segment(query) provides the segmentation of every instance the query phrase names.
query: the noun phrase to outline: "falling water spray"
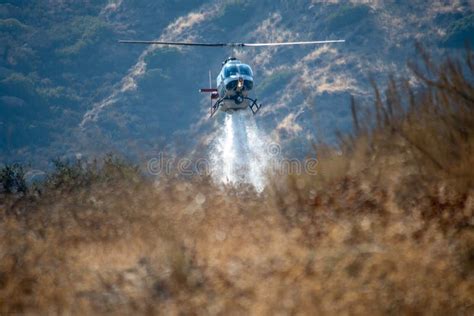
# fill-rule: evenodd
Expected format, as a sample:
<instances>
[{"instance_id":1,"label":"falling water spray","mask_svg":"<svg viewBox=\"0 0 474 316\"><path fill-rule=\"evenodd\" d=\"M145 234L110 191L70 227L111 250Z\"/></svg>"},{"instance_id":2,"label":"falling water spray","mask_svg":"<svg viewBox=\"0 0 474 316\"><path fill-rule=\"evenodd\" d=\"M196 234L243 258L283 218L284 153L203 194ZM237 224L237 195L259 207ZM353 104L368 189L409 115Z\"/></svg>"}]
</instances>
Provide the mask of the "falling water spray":
<instances>
[{"instance_id":1,"label":"falling water spray","mask_svg":"<svg viewBox=\"0 0 474 316\"><path fill-rule=\"evenodd\" d=\"M266 184L266 179L267 173L272 165L278 159L279 153L272 149L271 143L266 135L258 129L254 117L245 111L238 111L231 114L226 114L223 125L219 131L217 137L212 145L210 154L211 166L211 175L215 182L237 186L243 184L251 185L259 192L263 191Z\"/></svg>"}]
</instances>

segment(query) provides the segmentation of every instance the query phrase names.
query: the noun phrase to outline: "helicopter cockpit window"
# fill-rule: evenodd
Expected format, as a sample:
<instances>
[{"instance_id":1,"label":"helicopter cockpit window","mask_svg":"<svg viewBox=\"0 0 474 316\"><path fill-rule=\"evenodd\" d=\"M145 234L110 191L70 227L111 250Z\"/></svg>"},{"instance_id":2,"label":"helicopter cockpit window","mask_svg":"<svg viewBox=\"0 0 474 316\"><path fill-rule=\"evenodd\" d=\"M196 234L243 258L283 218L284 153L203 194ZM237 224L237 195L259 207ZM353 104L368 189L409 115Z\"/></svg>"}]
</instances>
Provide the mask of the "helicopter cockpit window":
<instances>
[{"instance_id":1,"label":"helicopter cockpit window","mask_svg":"<svg viewBox=\"0 0 474 316\"><path fill-rule=\"evenodd\" d=\"M239 73L243 75L252 76L252 71L250 67L246 65L240 65L239 68Z\"/></svg>"},{"instance_id":2,"label":"helicopter cockpit window","mask_svg":"<svg viewBox=\"0 0 474 316\"><path fill-rule=\"evenodd\" d=\"M225 68L224 75L225 77L229 77L233 75L237 75L238 73L238 67L235 65L230 65Z\"/></svg>"}]
</instances>

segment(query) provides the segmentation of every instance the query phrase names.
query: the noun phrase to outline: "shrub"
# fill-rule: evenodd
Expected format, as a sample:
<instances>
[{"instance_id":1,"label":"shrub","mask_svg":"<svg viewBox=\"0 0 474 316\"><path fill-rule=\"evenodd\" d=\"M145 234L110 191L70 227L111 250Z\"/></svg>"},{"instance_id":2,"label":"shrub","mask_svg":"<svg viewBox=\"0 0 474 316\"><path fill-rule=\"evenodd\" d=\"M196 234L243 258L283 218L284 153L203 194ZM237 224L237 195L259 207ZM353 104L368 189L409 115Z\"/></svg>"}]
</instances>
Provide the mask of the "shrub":
<instances>
[{"instance_id":1,"label":"shrub","mask_svg":"<svg viewBox=\"0 0 474 316\"><path fill-rule=\"evenodd\" d=\"M13 164L11 165L5 165L0 171L0 182L2 187L1 190L6 193L27 193L27 187L25 179L25 172L22 166L18 164Z\"/></svg>"},{"instance_id":2,"label":"shrub","mask_svg":"<svg viewBox=\"0 0 474 316\"><path fill-rule=\"evenodd\" d=\"M363 19L367 18L370 14L370 7L366 5L355 5L349 4L339 7L338 7L337 11L329 15L327 18L326 24L329 29L336 29L349 26Z\"/></svg>"},{"instance_id":3,"label":"shrub","mask_svg":"<svg viewBox=\"0 0 474 316\"><path fill-rule=\"evenodd\" d=\"M88 162L80 160L72 161L66 161L59 159L53 160L54 170L46 179L45 186L50 190L54 190L67 191L79 188L84 189L94 184L127 181L130 183L136 183L141 176L138 166L130 164L119 158L110 154L105 156L102 160L95 160Z\"/></svg>"},{"instance_id":4,"label":"shrub","mask_svg":"<svg viewBox=\"0 0 474 316\"><path fill-rule=\"evenodd\" d=\"M361 181L376 188L385 190L393 196L395 205L407 212L413 212L414 206L424 205L426 209L423 213L424 218L438 222L444 229L451 229L457 225L462 226L469 225L471 213L461 211L468 201L474 185L474 88L473 53L468 50L464 61L449 58L439 66L433 64L424 50L420 48L422 62L409 64L419 84L414 87L405 79L397 80L392 76L387 87L382 93L376 83L372 83L374 88L375 102L369 107L359 104L353 98L351 105L353 120L353 132L345 134L339 133L339 148L328 146L318 148L319 167L318 186L322 187L342 181Z\"/></svg>"}]
</instances>

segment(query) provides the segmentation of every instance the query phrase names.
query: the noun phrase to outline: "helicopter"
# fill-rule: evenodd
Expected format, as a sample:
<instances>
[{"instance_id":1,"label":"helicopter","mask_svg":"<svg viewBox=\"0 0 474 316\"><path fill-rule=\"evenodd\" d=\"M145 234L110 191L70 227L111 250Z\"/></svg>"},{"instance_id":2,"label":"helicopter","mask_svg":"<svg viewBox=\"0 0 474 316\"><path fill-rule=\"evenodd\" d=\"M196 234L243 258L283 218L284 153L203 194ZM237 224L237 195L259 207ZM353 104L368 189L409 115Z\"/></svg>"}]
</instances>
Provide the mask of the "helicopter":
<instances>
[{"instance_id":1,"label":"helicopter","mask_svg":"<svg viewBox=\"0 0 474 316\"><path fill-rule=\"evenodd\" d=\"M249 97L249 93L253 88L253 72L250 66L233 57L228 57L222 63L222 67L216 79L216 88L212 88L211 73L209 72L210 87L198 89L202 93L210 93L210 99L211 103L210 110L210 118L220 109L225 112L228 113L249 108L255 116L262 106L257 100ZM190 46L213 47L259 47L280 46L303 45L319 44L342 43L346 40L333 40L311 41L263 43L207 43L185 42L144 41L142 40L120 40L119 43L130 44L158 45L171 46Z\"/></svg>"}]
</instances>

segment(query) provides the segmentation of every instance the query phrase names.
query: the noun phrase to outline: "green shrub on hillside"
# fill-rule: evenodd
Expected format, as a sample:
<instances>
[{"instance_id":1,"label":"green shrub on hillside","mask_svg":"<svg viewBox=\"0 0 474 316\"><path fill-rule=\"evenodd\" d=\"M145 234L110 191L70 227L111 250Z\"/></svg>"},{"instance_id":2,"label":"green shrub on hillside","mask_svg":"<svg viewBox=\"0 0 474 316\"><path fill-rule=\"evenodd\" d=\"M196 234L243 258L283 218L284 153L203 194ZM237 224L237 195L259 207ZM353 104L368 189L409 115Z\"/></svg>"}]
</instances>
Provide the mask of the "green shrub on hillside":
<instances>
[{"instance_id":1,"label":"green shrub on hillside","mask_svg":"<svg viewBox=\"0 0 474 316\"><path fill-rule=\"evenodd\" d=\"M370 7L366 5L355 5L349 4L340 7L337 11L333 13L328 16L326 22L326 26L330 29L336 29L344 27L349 26L358 22L363 19L367 18L370 14Z\"/></svg>"},{"instance_id":2,"label":"green shrub on hillside","mask_svg":"<svg viewBox=\"0 0 474 316\"><path fill-rule=\"evenodd\" d=\"M79 54L83 49L92 45L100 39L109 28L108 24L100 17L88 16L80 16L73 19L69 24L63 25L57 27L58 35L51 34L51 36L57 40L61 40L67 43L72 43L67 46L58 49L57 53L62 56L71 56Z\"/></svg>"},{"instance_id":3,"label":"green shrub on hillside","mask_svg":"<svg viewBox=\"0 0 474 316\"><path fill-rule=\"evenodd\" d=\"M227 28L237 28L242 27L243 23L241 22L248 19L252 14L253 10L255 6L251 1L245 0L231 0L226 2L220 9L220 11L215 20L216 25L221 25Z\"/></svg>"},{"instance_id":4,"label":"green shrub on hillside","mask_svg":"<svg viewBox=\"0 0 474 316\"><path fill-rule=\"evenodd\" d=\"M0 92L5 95L10 95L20 97L29 101L33 102L38 103L36 88L39 84L38 77L35 73L31 73L26 75L18 72L14 72L7 77L0 81Z\"/></svg>"},{"instance_id":5,"label":"green shrub on hillside","mask_svg":"<svg viewBox=\"0 0 474 316\"><path fill-rule=\"evenodd\" d=\"M32 29L30 27L24 24L18 20L14 18L8 18L6 19L0 19L0 33L5 32L7 32L12 35L16 35L28 30Z\"/></svg>"}]
</instances>

